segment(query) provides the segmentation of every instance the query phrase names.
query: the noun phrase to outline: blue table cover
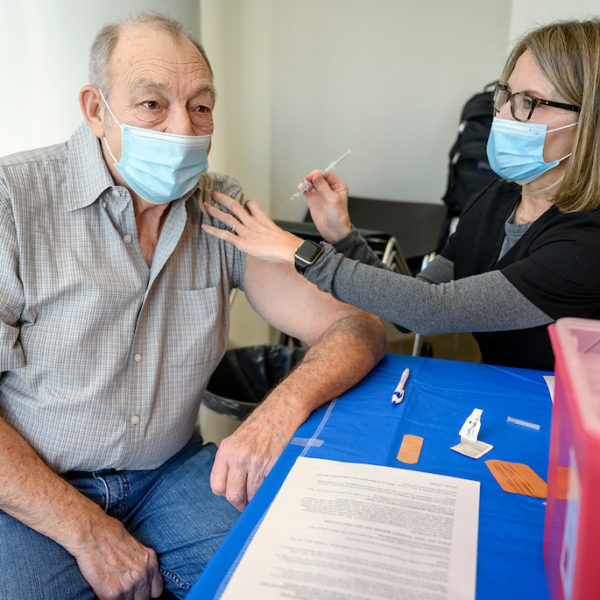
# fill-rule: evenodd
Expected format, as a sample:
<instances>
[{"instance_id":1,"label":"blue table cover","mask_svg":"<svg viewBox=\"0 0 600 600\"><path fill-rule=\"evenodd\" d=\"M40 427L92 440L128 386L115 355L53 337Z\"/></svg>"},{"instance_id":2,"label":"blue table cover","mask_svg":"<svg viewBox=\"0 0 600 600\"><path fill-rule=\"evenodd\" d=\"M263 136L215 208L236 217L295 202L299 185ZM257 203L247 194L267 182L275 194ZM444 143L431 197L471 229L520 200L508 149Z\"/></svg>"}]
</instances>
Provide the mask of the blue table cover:
<instances>
[{"instance_id":1,"label":"blue table cover","mask_svg":"<svg viewBox=\"0 0 600 600\"><path fill-rule=\"evenodd\" d=\"M409 356L389 354L368 377L341 397L315 411L298 431L212 560L187 596L186 600L219 598L266 511L298 456L304 456L404 468L481 481L480 498L476 598L482 600L515 598L542 599L548 598L543 559L543 537L545 500L503 492L485 464L485 460L494 459L527 464L546 481L552 403L543 376L546 372ZM494 449L476 461L449 449L460 442L458 430L475 407L483 410L479 439L494 445ZM404 434L420 435L424 440L418 464L412 465L399 462L396 458ZM391 396L405 367L411 368L404 401L395 407L391 402ZM539 431L507 422L507 415L540 425Z\"/></svg>"}]
</instances>

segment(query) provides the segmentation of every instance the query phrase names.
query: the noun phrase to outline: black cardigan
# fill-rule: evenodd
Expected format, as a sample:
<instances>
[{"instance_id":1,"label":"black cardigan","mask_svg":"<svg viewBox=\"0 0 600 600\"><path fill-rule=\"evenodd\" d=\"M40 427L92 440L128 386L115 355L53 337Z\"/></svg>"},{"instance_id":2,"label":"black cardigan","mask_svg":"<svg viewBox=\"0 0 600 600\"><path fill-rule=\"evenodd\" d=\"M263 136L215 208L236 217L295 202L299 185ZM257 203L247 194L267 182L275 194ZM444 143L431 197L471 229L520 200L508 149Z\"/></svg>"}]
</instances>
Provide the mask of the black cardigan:
<instances>
[{"instance_id":1,"label":"black cardigan","mask_svg":"<svg viewBox=\"0 0 600 600\"><path fill-rule=\"evenodd\" d=\"M441 254L454 263L454 278L458 279L494 270L498 270L529 300L553 319L564 317L600 318L600 210L565 214L553 206L534 222L519 241L497 262L505 234L504 225L519 201L521 189L517 186L500 180L488 186L465 207L455 234L451 237ZM546 325L527 329L495 332L473 333L479 344L484 362L503 365L552 370L555 363Z\"/></svg>"}]
</instances>

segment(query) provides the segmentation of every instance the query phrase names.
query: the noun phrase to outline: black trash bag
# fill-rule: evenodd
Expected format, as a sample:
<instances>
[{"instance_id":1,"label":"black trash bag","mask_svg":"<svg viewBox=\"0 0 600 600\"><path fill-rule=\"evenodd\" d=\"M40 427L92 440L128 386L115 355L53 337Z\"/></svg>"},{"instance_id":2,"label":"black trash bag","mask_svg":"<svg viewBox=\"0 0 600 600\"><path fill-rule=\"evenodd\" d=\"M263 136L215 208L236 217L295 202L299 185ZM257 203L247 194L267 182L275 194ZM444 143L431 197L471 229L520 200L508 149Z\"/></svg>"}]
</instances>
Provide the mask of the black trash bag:
<instances>
[{"instance_id":1,"label":"black trash bag","mask_svg":"<svg viewBox=\"0 0 600 600\"><path fill-rule=\"evenodd\" d=\"M210 378L202 403L215 412L242 420L246 418L276 384L280 382L304 356L306 349L299 347L292 348L280 345L262 345L228 350Z\"/></svg>"}]
</instances>

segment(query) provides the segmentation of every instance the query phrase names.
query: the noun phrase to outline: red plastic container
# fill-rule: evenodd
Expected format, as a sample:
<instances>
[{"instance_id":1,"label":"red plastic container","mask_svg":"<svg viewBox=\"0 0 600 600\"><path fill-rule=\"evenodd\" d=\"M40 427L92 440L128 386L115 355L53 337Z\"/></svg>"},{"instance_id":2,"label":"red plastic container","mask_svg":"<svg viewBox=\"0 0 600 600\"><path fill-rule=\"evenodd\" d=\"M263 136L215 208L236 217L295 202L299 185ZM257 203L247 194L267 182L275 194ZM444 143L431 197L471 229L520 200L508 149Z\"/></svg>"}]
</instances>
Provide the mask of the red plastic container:
<instances>
[{"instance_id":1,"label":"red plastic container","mask_svg":"<svg viewBox=\"0 0 600 600\"><path fill-rule=\"evenodd\" d=\"M544 553L549 593L552 600L583 600L600 599L600 321L565 317L549 327L550 335L556 360L555 391L552 420L548 475L548 495L545 518Z\"/></svg>"}]
</instances>

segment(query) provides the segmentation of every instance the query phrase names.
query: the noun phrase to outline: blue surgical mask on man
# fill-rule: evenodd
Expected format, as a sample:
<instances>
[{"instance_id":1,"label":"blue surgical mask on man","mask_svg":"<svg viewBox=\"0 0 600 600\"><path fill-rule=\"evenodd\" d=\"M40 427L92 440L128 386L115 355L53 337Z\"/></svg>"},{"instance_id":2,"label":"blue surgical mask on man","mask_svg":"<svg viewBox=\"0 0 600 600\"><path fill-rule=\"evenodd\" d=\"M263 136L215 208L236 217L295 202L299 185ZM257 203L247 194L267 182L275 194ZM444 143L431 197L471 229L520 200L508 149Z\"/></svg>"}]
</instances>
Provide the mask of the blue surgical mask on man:
<instances>
[{"instance_id":1,"label":"blue surgical mask on man","mask_svg":"<svg viewBox=\"0 0 600 600\"><path fill-rule=\"evenodd\" d=\"M130 188L143 199L158 205L167 203L184 196L196 186L201 175L208 170L208 153L212 135L192 136L166 133L119 123L102 93L100 92L108 110L121 129L121 158L118 162L111 150L105 136L104 141L118 171Z\"/></svg>"},{"instance_id":2,"label":"blue surgical mask on man","mask_svg":"<svg viewBox=\"0 0 600 600\"><path fill-rule=\"evenodd\" d=\"M492 170L502 178L523 185L533 181L571 155L570 153L557 160L546 162L543 157L543 152L546 134L575 126L577 122L558 128L547 130L547 125L509 120L494 117L487 145L487 155Z\"/></svg>"}]
</instances>

